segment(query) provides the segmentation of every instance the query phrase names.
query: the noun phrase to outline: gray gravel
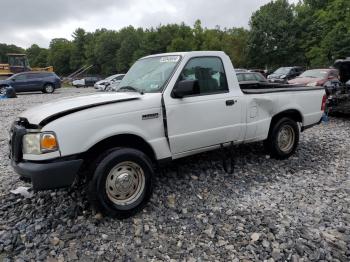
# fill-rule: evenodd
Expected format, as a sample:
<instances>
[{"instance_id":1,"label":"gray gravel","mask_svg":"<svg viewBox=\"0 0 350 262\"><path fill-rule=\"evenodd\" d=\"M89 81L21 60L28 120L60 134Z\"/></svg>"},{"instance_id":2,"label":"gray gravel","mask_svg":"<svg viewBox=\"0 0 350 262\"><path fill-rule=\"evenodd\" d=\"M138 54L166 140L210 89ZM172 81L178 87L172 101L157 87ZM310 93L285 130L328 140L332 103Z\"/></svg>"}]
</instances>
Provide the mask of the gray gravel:
<instances>
[{"instance_id":1,"label":"gray gravel","mask_svg":"<svg viewBox=\"0 0 350 262\"><path fill-rule=\"evenodd\" d=\"M8 130L16 115L31 106L60 97L74 95L78 92L93 92L93 89L64 89L52 95L36 94L21 95L16 99L0 101L0 261L68 261L72 260L89 261L114 260L133 261L147 260L162 261L248 261L307 260L350 261L350 119L332 117L327 125L320 125L302 134L299 148L292 158L282 161L274 160L265 155L261 144L246 145L237 150L237 164L234 175L224 174L218 150L181 160L158 172L153 198L144 211L132 218L121 221L103 217L90 209L83 190L76 191L62 190L40 192L29 198L11 194L10 190L29 185L19 180L11 168L7 156Z\"/></svg>"}]
</instances>

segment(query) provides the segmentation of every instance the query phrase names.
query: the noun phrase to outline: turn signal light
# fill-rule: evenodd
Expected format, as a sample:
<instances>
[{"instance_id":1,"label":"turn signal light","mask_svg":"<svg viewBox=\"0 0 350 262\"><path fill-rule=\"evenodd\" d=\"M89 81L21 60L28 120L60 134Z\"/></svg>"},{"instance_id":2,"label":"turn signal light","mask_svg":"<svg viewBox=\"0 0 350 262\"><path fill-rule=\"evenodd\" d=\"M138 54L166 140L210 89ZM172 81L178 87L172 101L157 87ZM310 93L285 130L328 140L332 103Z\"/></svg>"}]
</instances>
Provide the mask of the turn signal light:
<instances>
[{"instance_id":1,"label":"turn signal light","mask_svg":"<svg viewBox=\"0 0 350 262\"><path fill-rule=\"evenodd\" d=\"M46 133L42 134L40 143L42 152L43 151L53 151L58 149L58 144L56 138L54 134L44 134Z\"/></svg>"}]
</instances>

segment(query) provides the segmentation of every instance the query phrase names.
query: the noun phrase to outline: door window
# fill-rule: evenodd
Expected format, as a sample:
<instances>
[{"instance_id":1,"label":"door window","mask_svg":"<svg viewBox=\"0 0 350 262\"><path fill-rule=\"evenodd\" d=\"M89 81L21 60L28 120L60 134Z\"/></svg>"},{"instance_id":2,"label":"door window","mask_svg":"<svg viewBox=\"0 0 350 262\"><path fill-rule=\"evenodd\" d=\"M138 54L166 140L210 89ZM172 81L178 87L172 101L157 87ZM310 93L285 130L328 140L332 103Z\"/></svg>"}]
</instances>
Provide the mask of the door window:
<instances>
[{"instance_id":1,"label":"door window","mask_svg":"<svg viewBox=\"0 0 350 262\"><path fill-rule=\"evenodd\" d=\"M19 75L15 77L16 82L17 81L26 80L27 78L27 76L25 75Z\"/></svg>"},{"instance_id":2,"label":"door window","mask_svg":"<svg viewBox=\"0 0 350 262\"><path fill-rule=\"evenodd\" d=\"M210 94L226 92L228 91L228 86L226 76L222 62L220 58L216 57L202 57L198 58L192 58L187 64L183 70L179 78L179 81L186 80L197 80L199 88L199 94Z\"/></svg>"},{"instance_id":3,"label":"door window","mask_svg":"<svg viewBox=\"0 0 350 262\"><path fill-rule=\"evenodd\" d=\"M251 73L247 74L245 74L245 80L248 81L256 81L255 75Z\"/></svg>"},{"instance_id":4,"label":"door window","mask_svg":"<svg viewBox=\"0 0 350 262\"><path fill-rule=\"evenodd\" d=\"M242 74L237 74L237 78L239 82L245 81L244 80L244 75Z\"/></svg>"},{"instance_id":5,"label":"door window","mask_svg":"<svg viewBox=\"0 0 350 262\"><path fill-rule=\"evenodd\" d=\"M257 81L262 82L266 82L265 78L259 73L255 73L254 75Z\"/></svg>"},{"instance_id":6,"label":"door window","mask_svg":"<svg viewBox=\"0 0 350 262\"><path fill-rule=\"evenodd\" d=\"M29 74L27 75L27 79L36 79L41 77L42 76L38 73L33 73L35 74Z\"/></svg>"}]
</instances>

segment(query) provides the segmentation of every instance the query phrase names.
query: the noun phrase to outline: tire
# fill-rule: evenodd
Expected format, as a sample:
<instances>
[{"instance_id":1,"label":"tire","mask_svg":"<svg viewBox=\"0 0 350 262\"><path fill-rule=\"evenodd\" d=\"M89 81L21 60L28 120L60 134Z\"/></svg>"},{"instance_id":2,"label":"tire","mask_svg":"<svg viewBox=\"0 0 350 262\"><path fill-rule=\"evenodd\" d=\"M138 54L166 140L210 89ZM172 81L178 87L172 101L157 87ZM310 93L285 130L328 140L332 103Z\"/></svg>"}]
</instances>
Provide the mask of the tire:
<instances>
[{"instance_id":1,"label":"tire","mask_svg":"<svg viewBox=\"0 0 350 262\"><path fill-rule=\"evenodd\" d=\"M295 121L287 117L283 117L275 122L271 125L268 137L264 142L264 146L266 150L272 158L279 159L286 159L292 155L295 151L298 145L299 139L300 134L298 125Z\"/></svg>"},{"instance_id":2,"label":"tire","mask_svg":"<svg viewBox=\"0 0 350 262\"><path fill-rule=\"evenodd\" d=\"M152 192L154 171L153 170L151 160L141 151L129 148L117 148L107 152L97 161L96 168L90 181L88 187L88 197L91 203L96 210L106 215L120 219L127 218L134 215L145 207L151 196Z\"/></svg>"},{"instance_id":3,"label":"tire","mask_svg":"<svg viewBox=\"0 0 350 262\"><path fill-rule=\"evenodd\" d=\"M7 92L7 91L6 88L7 90L6 86L0 86L0 96L5 96Z\"/></svg>"},{"instance_id":4,"label":"tire","mask_svg":"<svg viewBox=\"0 0 350 262\"><path fill-rule=\"evenodd\" d=\"M45 84L44 88L43 89L43 93L47 93L51 94L54 93L55 89L53 84Z\"/></svg>"}]
</instances>

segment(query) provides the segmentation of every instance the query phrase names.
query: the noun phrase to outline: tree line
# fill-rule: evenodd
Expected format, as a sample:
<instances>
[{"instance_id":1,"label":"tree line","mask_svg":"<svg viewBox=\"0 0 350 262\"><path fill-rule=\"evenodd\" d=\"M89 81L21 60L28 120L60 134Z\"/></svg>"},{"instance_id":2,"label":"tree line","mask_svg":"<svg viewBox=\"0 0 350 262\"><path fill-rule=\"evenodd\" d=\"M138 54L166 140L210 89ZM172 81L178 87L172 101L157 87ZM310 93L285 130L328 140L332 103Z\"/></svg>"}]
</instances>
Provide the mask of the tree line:
<instances>
[{"instance_id":1,"label":"tree line","mask_svg":"<svg viewBox=\"0 0 350 262\"><path fill-rule=\"evenodd\" d=\"M291 4L286 0L274 0L263 6L251 15L249 29L239 28L222 28L218 26L214 28L203 28L198 19L192 27L185 24L175 24L161 25L155 28L144 29L131 26L117 30L99 29L93 32L87 32L81 28L76 29L72 36L72 40L61 38L52 39L48 48L42 48L35 44L25 50L14 45L0 44L0 61L6 61L6 53L13 52L23 52L27 53L31 67L44 67L50 65L54 66L56 73L65 76L85 65L94 65L89 74L109 75L115 73L126 72L137 59L143 56L151 54L176 51L209 50L222 50L228 54L236 67L244 67L268 69L273 69L280 66L295 65L310 67L327 67L333 64L335 59L350 56L350 0L300 0L298 4Z\"/></svg>"}]
</instances>

